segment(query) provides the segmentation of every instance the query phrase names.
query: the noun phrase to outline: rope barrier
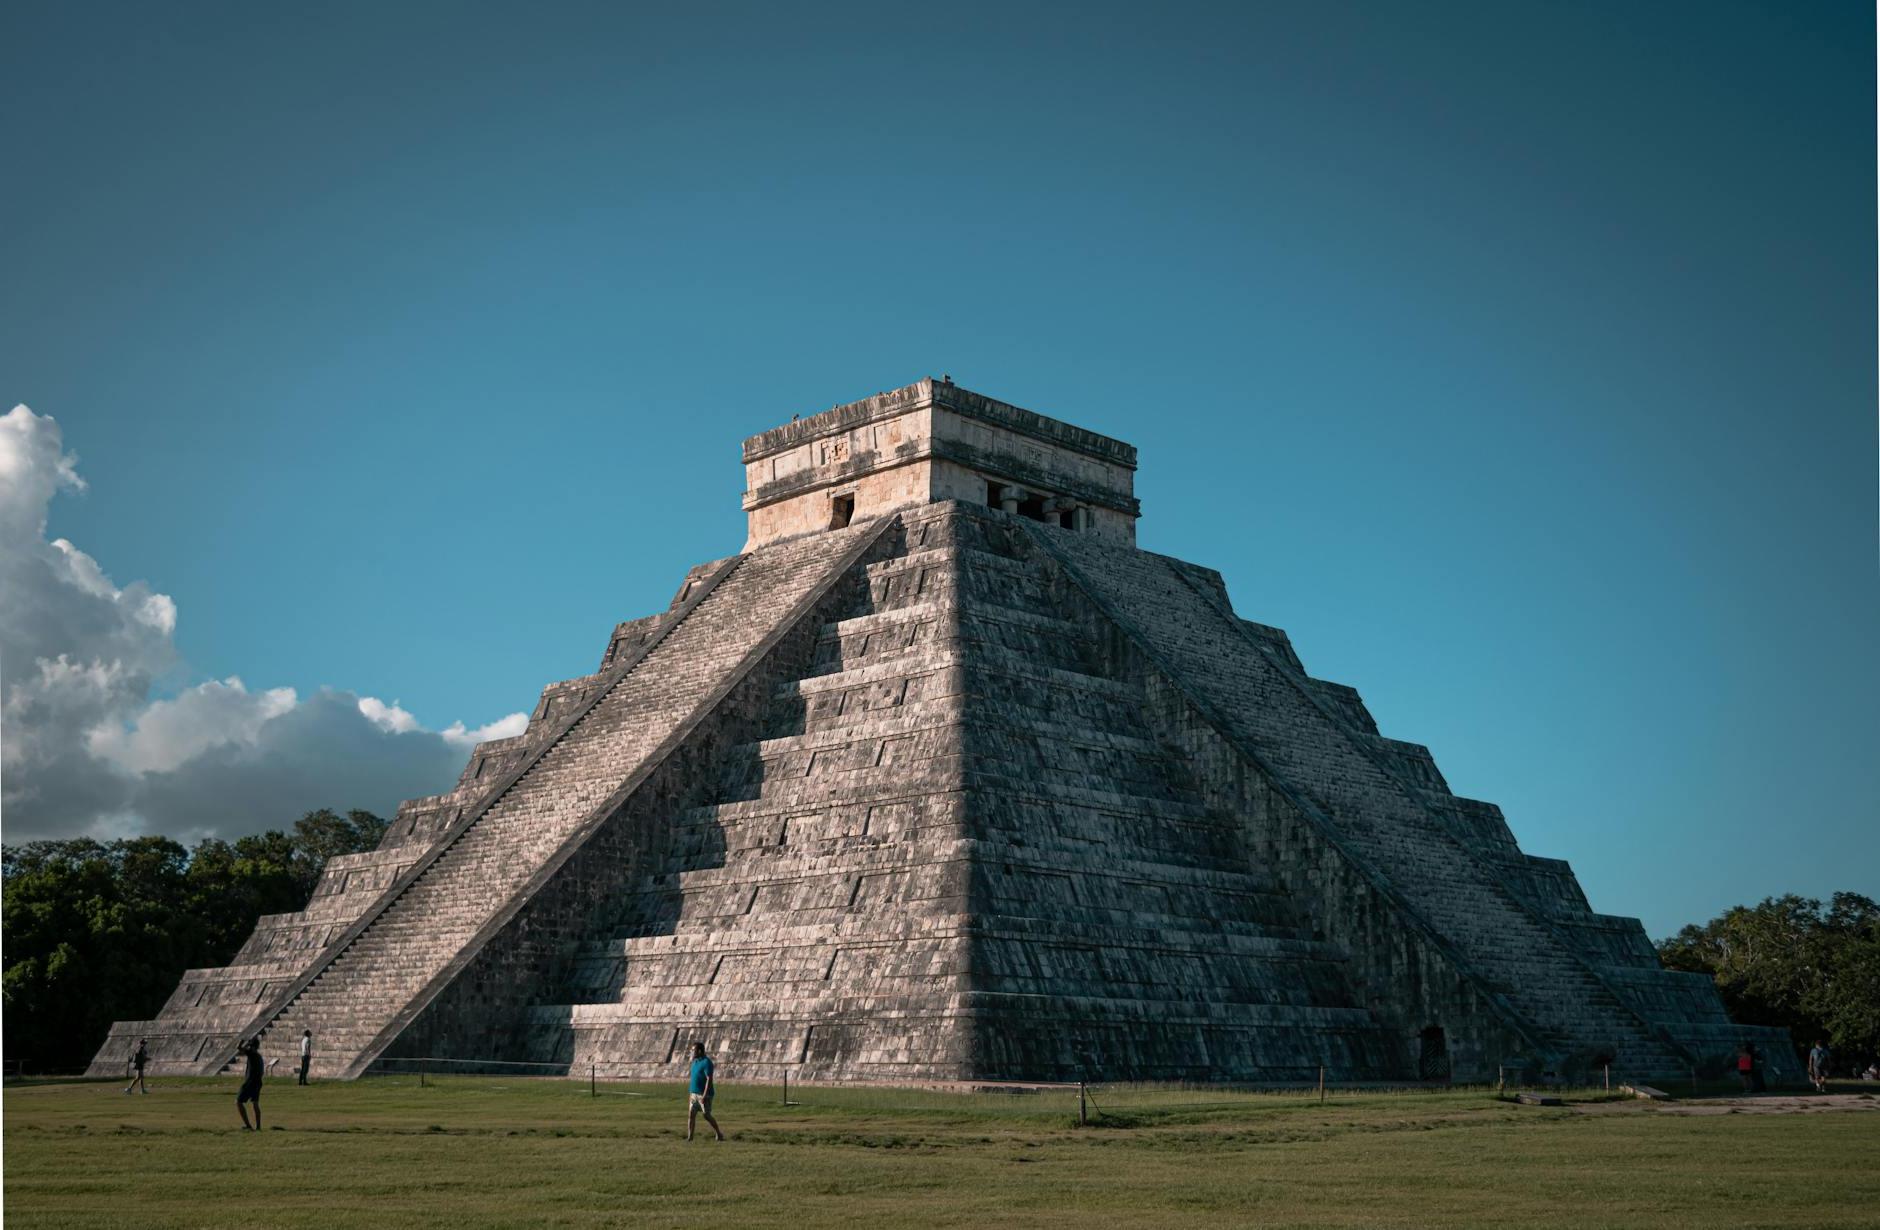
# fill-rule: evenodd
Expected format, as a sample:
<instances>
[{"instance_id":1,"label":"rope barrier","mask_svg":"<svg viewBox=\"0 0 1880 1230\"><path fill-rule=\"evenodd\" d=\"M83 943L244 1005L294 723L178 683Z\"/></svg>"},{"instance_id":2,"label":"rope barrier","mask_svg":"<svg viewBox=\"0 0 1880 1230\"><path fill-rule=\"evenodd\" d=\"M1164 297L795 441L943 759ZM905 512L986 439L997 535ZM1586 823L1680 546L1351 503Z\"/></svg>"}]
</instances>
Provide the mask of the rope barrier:
<instances>
[{"instance_id":1,"label":"rope barrier","mask_svg":"<svg viewBox=\"0 0 1880 1230\"><path fill-rule=\"evenodd\" d=\"M1255 1084L1190 1081L946 1081L906 1083L802 1080L793 1064L777 1061L740 1061L732 1065L735 1077L721 1080L721 1098L741 1102L747 1096L792 1110L823 1106L872 1107L884 1110L989 1111L1044 1115L1061 1114L1080 1124L1137 1113L1247 1105L1263 1098L1309 1098L1325 1106L1334 1095L1371 1095L1472 1088L1447 1082L1339 1082L1326 1066L1317 1067L1312 1080ZM578 1081L585 1073L588 1096L668 1097L685 1082L680 1067L649 1073L647 1066L594 1060L551 1062L421 1055L379 1058L366 1073L366 1080L416 1076L419 1087L430 1088L441 1077L506 1077L530 1081ZM1527 1071L1499 1066L1494 1080L1479 1087L1488 1095L1506 1098L1522 1087L1561 1088L1565 1082L1544 1078L1534 1086ZM1614 1081L1610 1065L1601 1065L1585 1083L1584 1092L1609 1096L1626 1080ZM10 1082L24 1077L19 1060L8 1060L4 1071Z\"/></svg>"}]
</instances>

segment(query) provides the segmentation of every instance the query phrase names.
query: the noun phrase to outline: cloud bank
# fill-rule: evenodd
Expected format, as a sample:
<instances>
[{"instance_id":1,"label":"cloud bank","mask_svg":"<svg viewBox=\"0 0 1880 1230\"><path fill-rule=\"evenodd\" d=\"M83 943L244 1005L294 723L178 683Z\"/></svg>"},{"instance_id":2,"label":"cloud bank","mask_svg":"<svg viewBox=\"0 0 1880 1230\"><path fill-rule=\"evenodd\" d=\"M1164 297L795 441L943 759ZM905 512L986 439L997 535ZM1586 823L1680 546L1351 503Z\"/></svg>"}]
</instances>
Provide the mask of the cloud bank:
<instances>
[{"instance_id":1,"label":"cloud bank","mask_svg":"<svg viewBox=\"0 0 1880 1230\"><path fill-rule=\"evenodd\" d=\"M187 840L202 835L230 836L282 826L314 807L366 807L387 815L400 799L448 789L474 742L521 733L528 715L517 712L473 730L460 721L434 732L396 702L329 688L303 699L291 686L251 690L240 677L202 681L165 696L160 692L188 676L174 646L177 604L142 581L118 588L97 561L66 539L45 539L49 506L58 494L87 489L55 420L20 405L0 418L0 821L9 844L37 838L157 832Z\"/></svg>"}]
</instances>

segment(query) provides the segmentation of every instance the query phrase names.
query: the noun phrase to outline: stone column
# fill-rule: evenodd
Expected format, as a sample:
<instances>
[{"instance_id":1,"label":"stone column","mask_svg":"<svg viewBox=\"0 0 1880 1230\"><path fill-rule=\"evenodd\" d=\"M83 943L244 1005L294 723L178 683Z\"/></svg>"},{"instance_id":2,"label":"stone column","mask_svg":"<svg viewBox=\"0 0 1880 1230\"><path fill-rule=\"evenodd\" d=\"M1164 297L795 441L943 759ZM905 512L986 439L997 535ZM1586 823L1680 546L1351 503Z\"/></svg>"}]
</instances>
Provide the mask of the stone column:
<instances>
[{"instance_id":1,"label":"stone column","mask_svg":"<svg viewBox=\"0 0 1880 1230\"><path fill-rule=\"evenodd\" d=\"M1000 498L1000 506L1002 511L1012 514L1016 514L1025 494L1022 489L1013 485L1007 484L1001 487Z\"/></svg>"}]
</instances>

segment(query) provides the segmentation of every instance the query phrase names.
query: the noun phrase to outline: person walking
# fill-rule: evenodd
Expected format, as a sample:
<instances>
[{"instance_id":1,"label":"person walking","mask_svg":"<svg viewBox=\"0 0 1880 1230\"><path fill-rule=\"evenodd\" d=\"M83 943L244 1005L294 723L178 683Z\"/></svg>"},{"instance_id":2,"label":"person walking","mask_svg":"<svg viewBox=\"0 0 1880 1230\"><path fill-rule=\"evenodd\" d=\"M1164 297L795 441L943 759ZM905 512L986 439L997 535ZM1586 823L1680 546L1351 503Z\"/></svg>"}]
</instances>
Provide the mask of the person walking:
<instances>
[{"instance_id":1,"label":"person walking","mask_svg":"<svg viewBox=\"0 0 1880 1230\"><path fill-rule=\"evenodd\" d=\"M135 1087L147 1096L148 1090L145 1080L145 1071L148 1060L147 1038L140 1038L134 1052L130 1058L130 1063L135 1073L130 1083L123 1091L127 1096Z\"/></svg>"},{"instance_id":2,"label":"person walking","mask_svg":"<svg viewBox=\"0 0 1880 1230\"><path fill-rule=\"evenodd\" d=\"M244 1078L236 1099L238 1112L241 1117L244 1131L261 1129L260 1099L264 1070L258 1036L249 1039L241 1048L244 1059ZM245 1104L252 1102L254 1107L254 1122L251 1129Z\"/></svg>"},{"instance_id":3,"label":"person walking","mask_svg":"<svg viewBox=\"0 0 1880 1230\"><path fill-rule=\"evenodd\" d=\"M1809 1078L1819 1092L1825 1093L1830 1052L1826 1039L1819 1039L1809 1053L1808 1062Z\"/></svg>"},{"instance_id":4,"label":"person walking","mask_svg":"<svg viewBox=\"0 0 1880 1230\"><path fill-rule=\"evenodd\" d=\"M312 1043L312 1037L310 1029L305 1029L300 1042L300 1059L297 1084L301 1086L308 1085L308 1075L310 1066Z\"/></svg>"},{"instance_id":5,"label":"person walking","mask_svg":"<svg viewBox=\"0 0 1880 1230\"><path fill-rule=\"evenodd\" d=\"M718 1141L726 1139L712 1113L712 1105L715 1092L714 1063L707 1055L704 1043L694 1042L689 1073L688 1119L685 1140L692 1141L697 1118L701 1113L716 1135Z\"/></svg>"},{"instance_id":6,"label":"person walking","mask_svg":"<svg viewBox=\"0 0 1880 1230\"><path fill-rule=\"evenodd\" d=\"M1754 1057L1750 1044L1746 1041L1740 1045L1736 1060L1736 1065L1743 1093L1748 1094L1754 1092Z\"/></svg>"}]
</instances>

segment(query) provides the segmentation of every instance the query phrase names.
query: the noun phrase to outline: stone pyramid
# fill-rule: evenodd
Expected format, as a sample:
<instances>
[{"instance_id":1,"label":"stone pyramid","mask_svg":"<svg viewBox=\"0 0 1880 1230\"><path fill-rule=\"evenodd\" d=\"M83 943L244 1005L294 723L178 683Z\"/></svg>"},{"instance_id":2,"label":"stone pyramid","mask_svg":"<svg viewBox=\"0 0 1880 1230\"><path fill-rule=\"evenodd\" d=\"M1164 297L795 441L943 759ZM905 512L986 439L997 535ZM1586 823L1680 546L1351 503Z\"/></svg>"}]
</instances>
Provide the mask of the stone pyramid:
<instances>
[{"instance_id":1,"label":"stone pyramid","mask_svg":"<svg viewBox=\"0 0 1880 1230\"><path fill-rule=\"evenodd\" d=\"M1274 1083L1314 1080L1492 1079L1499 1066L1649 1079L1714 1064L1753 1036L1777 1068L1794 1063L1785 1032L1733 1026L1706 977L1663 970L1637 920L1593 913L1566 863L1523 854L1495 806L1451 795L1426 748L1381 736L1355 690L1308 676L1282 631L1238 618L1215 571L1136 549L1133 447L935 380L780 426L744 442L750 538L741 554L693 568L667 611L616 626L595 674L547 686L524 735L478 746L454 791L405 803L378 851L333 859L304 912L263 918L230 967L189 971L155 1020L117 1023L92 1068L115 1073L138 1037L149 1037L157 1072L219 1072L245 1036L286 1057L304 1027L316 1034L315 1073L353 1078L390 1059L529 1060L575 1072L669 1077L692 1040L707 1042L728 1078L905 1081L1174 1079Z\"/></svg>"}]
</instances>

